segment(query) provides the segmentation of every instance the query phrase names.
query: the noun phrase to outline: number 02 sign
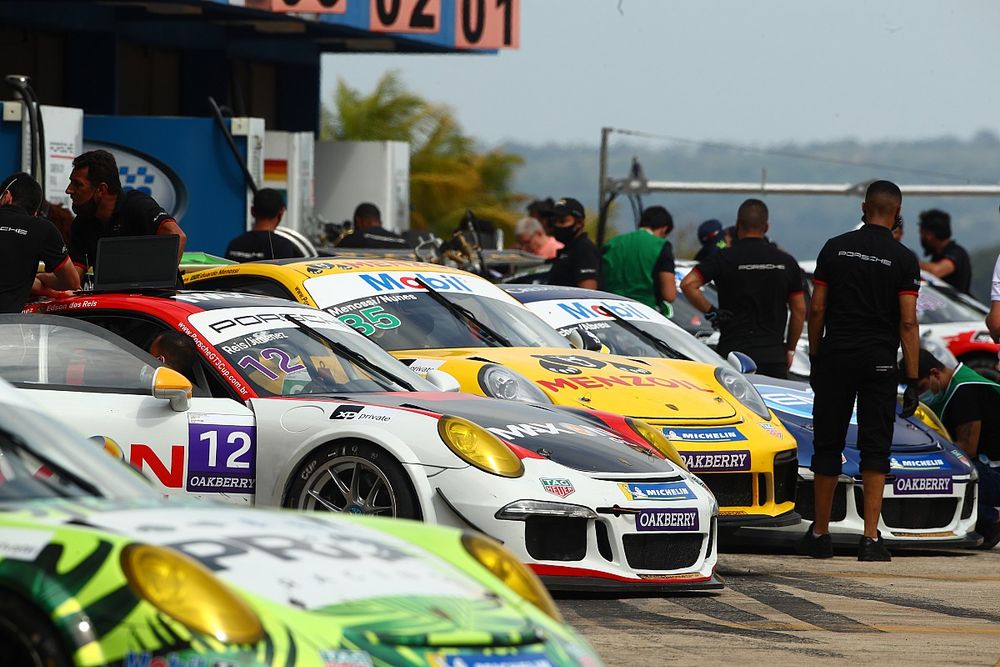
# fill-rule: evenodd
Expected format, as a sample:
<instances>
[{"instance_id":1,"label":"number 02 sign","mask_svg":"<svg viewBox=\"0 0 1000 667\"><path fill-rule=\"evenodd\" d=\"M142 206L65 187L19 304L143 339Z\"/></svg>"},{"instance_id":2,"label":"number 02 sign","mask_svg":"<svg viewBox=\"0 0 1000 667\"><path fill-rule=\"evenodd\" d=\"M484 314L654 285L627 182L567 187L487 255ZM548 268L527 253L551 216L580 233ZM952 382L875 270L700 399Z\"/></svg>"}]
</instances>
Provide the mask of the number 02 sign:
<instances>
[{"instance_id":1,"label":"number 02 sign","mask_svg":"<svg viewBox=\"0 0 1000 667\"><path fill-rule=\"evenodd\" d=\"M370 14L369 29L374 32L411 33L438 33L441 28L441 0L370 0Z\"/></svg>"},{"instance_id":2,"label":"number 02 sign","mask_svg":"<svg viewBox=\"0 0 1000 667\"><path fill-rule=\"evenodd\" d=\"M455 24L455 44L456 48L475 49L486 49L519 48L519 28L520 0L454 0L456 12Z\"/></svg>"}]
</instances>

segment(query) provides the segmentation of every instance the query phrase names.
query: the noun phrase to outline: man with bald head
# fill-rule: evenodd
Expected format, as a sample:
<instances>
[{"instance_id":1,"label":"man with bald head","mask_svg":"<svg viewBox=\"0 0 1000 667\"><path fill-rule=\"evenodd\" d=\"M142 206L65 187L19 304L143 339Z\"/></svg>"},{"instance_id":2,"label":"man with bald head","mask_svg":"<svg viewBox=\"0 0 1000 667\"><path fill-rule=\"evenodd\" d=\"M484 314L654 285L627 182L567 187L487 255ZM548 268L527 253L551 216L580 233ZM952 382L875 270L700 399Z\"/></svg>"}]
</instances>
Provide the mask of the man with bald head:
<instances>
[{"instance_id":1,"label":"man with bald head","mask_svg":"<svg viewBox=\"0 0 1000 667\"><path fill-rule=\"evenodd\" d=\"M829 521L842 461L846 435L856 407L864 502L864 533L859 540L858 561L888 561L892 559L877 531L893 433L899 375L896 364L897 351L902 343L905 384L902 416L912 416L918 404L918 365L919 343L916 304L920 281L916 257L891 236L901 210L902 194L894 183L882 180L869 184L862 207L863 227L830 239L818 255L808 327L811 367L810 383L814 391L814 451L811 468L814 474L815 520L800 542L800 552L819 559L833 556Z\"/></svg>"},{"instance_id":2,"label":"man with bald head","mask_svg":"<svg viewBox=\"0 0 1000 667\"><path fill-rule=\"evenodd\" d=\"M751 357L757 365L759 374L785 379L803 327L805 310L802 276L798 263L792 256L776 247L765 238L768 228L768 210L764 202L758 199L746 199L737 211L737 239L731 248L723 249L706 257L682 280L681 288L690 303L702 311L720 332L717 350L723 357L732 351L740 351ZM701 291L702 285L714 280L718 295L718 308L713 307Z\"/></svg>"}]
</instances>

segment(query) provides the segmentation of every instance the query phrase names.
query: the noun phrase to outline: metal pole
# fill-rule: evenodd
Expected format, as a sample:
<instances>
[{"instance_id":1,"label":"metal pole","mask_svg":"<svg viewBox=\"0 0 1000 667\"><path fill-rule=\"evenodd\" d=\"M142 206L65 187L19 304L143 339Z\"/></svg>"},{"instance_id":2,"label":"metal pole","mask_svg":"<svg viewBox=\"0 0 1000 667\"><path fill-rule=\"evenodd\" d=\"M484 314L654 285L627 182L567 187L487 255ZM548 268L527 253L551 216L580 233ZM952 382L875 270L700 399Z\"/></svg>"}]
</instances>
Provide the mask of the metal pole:
<instances>
[{"instance_id":1,"label":"metal pole","mask_svg":"<svg viewBox=\"0 0 1000 667\"><path fill-rule=\"evenodd\" d=\"M597 238L596 243L598 248L603 247L603 243L606 232L607 216L608 211L605 205L605 198L607 191L607 166L608 138L613 129L609 127L603 127L601 130L601 142L599 160L599 185Z\"/></svg>"}]
</instances>

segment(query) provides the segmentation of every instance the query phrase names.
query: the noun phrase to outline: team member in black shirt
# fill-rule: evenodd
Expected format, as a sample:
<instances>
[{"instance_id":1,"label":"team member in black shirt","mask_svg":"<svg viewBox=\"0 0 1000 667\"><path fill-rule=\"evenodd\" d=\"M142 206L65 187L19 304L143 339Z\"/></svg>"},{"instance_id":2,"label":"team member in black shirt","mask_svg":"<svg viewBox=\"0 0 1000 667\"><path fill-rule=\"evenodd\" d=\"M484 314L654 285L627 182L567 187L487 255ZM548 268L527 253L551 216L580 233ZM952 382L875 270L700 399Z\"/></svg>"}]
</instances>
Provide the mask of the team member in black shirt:
<instances>
[{"instance_id":1,"label":"team member in black shirt","mask_svg":"<svg viewBox=\"0 0 1000 667\"><path fill-rule=\"evenodd\" d=\"M305 257L304 253L291 241L275 232L286 210L281 194L272 188L262 188L255 194L251 211L254 221L252 229L233 239L228 245L225 256L228 259L240 262L273 259Z\"/></svg>"},{"instance_id":2,"label":"team member in black shirt","mask_svg":"<svg viewBox=\"0 0 1000 667\"><path fill-rule=\"evenodd\" d=\"M756 363L760 374L781 378L785 378L802 331L805 315L805 304L801 271L796 260L767 241L765 235L769 228L767 206L759 199L748 199L740 205L737 215L737 239L733 246L711 254L682 279L681 288L688 300L717 324L721 334L717 348L722 357L735 350L748 354ZM715 282L719 298L718 309L713 308L699 288L710 280Z\"/></svg>"},{"instance_id":3,"label":"team member in black shirt","mask_svg":"<svg viewBox=\"0 0 1000 667\"><path fill-rule=\"evenodd\" d=\"M814 392L814 452L811 468L814 473L815 521L800 543L800 552L820 558L833 556L828 528L834 493L838 484L846 435L856 401L864 496L864 534L859 542L858 560L883 562L892 559L877 531L892 439L898 376L895 357L902 342L906 385L902 416L912 415L918 404L918 331L916 303L920 280L915 256L892 238L891 230L901 208L902 196L898 186L888 181L875 181L868 187L862 208L864 227L830 239L818 255L809 320L811 382Z\"/></svg>"},{"instance_id":4,"label":"team member in black shirt","mask_svg":"<svg viewBox=\"0 0 1000 667\"><path fill-rule=\"evenodd\" d=\"M50 221L35 216L42 200L41 186L27 173L18 173L7 177L0 186L0 313L16 313L22 310L33 290L44 294L56 290L74 290L80 288L80 278L69 259L62 237ZM43 262L47 273L37 274L39 262Z\"/></svg>"},{"instance_id":5,"label":"team member in black shirt","mask_svg":"<svg viewBox=\"0 0 1000 667\"><path fill-rule=\"evenodd\" d=\"M82 154L74 159L69 185L66 190L72 201L72 207L76 217L71 227L69 249L70 257L82 277L89 266L96 266L98 240L104 237L161 235L175 235L180 236L178 264L186 242L186 236L173 217L148 195L137 190L123 192L114 155L104 150L94 150Z\"/></svg>"},{"instance_id":6,"label":"team member in black shirt","mask_svg":"<svg viewBox=\"0 0 1000 667\"><path fill-rule=\"evenodd\" d=\"M554 218L551 227L552 236L565 245L559 251L551 267L548 283L552 285L573 286L589 289L597 289L601 258L597 248L584 231L585 209L578 200L571 198L562 198L556 202L553 211Z\"/></svg>"},{"instance_id":7,"label":"team member in black shirt","mask_svg":"<svg viewBox=\"0 0 1000 667\"><path fill-rule=\"evenodd\" d=\"M336 247L343 248L384 249L409 249L410 245L405 238L394 232L383 227L379 210L373 203L363 202L356 207L353 218L353 232L344 237Z\"/></svg>"},{"instance_id":8,"label":"team member in black shirt","mask_svg":"<svg viewBox=\"0 0 1000 667\"><path fill-rule=\"evenodd\" d=\"M971 282L971 264L968 252L951 238L951 220L949 214L939 209L932 209L921 212L919 225L920 241L926 255L930 256L930 262L920 262L919 266L921 270L927 271L940 278L962 292L968 294Z\"/></svg>"}]
</instances>

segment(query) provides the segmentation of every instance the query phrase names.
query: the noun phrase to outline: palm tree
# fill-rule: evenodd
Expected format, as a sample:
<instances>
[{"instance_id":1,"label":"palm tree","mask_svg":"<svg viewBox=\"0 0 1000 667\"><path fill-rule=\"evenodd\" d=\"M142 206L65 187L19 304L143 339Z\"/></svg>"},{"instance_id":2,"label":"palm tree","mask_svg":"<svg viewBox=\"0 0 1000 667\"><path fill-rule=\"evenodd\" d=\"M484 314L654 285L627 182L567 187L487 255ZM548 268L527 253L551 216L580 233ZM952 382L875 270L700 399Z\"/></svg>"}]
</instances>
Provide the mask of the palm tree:
<instances>
[{"instance_id":1,"label":"palm tree","mask_svg":"<svg viewBox=\"0 0 1000 667\"><path fill-rule=\"evenodd\" d=\"M447 239L470 208L478 218L486 219L505 229L506 238L511 238L511 229L519 215L518 208L527 197L512 190L510 184L516 168L524 163L520 156L498 149L482 152L478 151L474 139L464 134L451 110L444 106L431 103L404 88L396 72L387 72L370 95L364 95L339 80L334 96L334 107L322 109L321 138L340 140L384 140L405 141L410 144L410 192L412 228L433 231Z\"/></svg>"}]
</instances>

